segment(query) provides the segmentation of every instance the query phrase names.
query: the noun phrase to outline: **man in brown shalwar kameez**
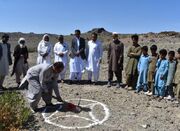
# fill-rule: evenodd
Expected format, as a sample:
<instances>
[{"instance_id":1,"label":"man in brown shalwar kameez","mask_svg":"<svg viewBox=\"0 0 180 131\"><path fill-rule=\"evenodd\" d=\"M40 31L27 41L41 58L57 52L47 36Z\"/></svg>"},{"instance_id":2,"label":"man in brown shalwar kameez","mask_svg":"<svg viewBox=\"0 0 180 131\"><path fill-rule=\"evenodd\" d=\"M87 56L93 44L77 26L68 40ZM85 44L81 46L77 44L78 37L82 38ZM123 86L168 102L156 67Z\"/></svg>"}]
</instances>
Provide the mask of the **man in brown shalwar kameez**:
<instances>
[{"instance_id":1,"label":"man in brown shalwar kameez","mask_svg":"<svg viewBox=\"0 0 180 131\"><path fill-rule=\"evenodd\" d=\"M118 35L117 33L113 33L113 41L109 44L108 53L108 83L107 87L111 87L111 83L113 79L113 72L114 72L117 78L117 82L116 87L118 88L120 87L120 83L122 83L122 74L123 66L124 48L124 44L118 39Z\"/></svg>"},{"instance_id":2,"label":"man in brown shalwar kameez","mask_svg":"<svg viewBox=\"0 0 180 131\"><path fill-rule=\"evenodd\" d=\"M125 88L130 90L135 89L137 81L138 76L138 72L137 67L138 63L141 53L141 47L138 43L138 39L139 39L138 35L132 35L131 40L132 38L133 44L129 49L127 55L129 58L125 71L126 73L126 82L127 86Z\"/></svg>"}]
</instances>

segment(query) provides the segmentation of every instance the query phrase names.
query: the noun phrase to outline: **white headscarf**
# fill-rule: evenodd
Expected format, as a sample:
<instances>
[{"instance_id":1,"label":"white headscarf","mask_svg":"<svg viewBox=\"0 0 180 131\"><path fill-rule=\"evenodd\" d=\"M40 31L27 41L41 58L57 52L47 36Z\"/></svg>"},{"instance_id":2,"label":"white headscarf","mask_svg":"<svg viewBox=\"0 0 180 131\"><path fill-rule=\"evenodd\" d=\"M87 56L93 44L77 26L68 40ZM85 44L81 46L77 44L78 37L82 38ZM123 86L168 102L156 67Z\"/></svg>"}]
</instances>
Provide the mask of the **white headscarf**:
<instances>
[{"instance_id":1,"label":"white headscarf","mask_svg":"<svg viewBox=\"0 0 180 131\"><path fill-rule=\"evenodd\" d=\"M47 34L45 34L42 39L41 42L48 43L49 43L49 41L45 41L45 39L44 41L45 37L49 37L49 35Z\"/></svg>"},{"instance_id":2,"label":"white headscarf","mask_svg":"<svg viewBox=\"0 0 180 131\"><path fill-rule=\"evenodd\" d=\"M24 48L25 47L25 43L23 44L22 45L21 41L25 41L25 38L21 37L22 38L19 38L18 42L21 48Z\"/></svg>"},{"instance_id":3,"label":"white headscarf","mask_svg":"<svg viewBox=\"0 0 180 131\"><path fill-rule=\"evenodd\" d=\"M44 38L48 36L49 38L49 35L47 34L45 34L39 44L40 45L45 45L45 48L39 47L38 45L38 50L42 50L41 51L43 50L43 52L50 53L51 51L51 47L52 49L51 45L52 44L48 41L43 40L46 39Z\"/></svg>"}]
</instances>

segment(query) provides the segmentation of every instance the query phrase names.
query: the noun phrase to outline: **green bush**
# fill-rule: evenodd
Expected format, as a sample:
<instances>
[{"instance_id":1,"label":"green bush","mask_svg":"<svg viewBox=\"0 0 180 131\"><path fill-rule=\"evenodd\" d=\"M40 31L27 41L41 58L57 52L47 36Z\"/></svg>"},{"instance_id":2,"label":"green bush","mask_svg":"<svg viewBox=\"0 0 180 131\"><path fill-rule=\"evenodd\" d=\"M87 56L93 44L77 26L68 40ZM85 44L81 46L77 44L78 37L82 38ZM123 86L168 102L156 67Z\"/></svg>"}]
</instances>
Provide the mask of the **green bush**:
<instances>
[{"instance_id":1,"label":"green bush","mask_svg":"<svg viewBox=\"0 0 180 131\"><path fill-rule=\"evenodd\" d=\"M31 112L29 108L25 107L25 101L22 95L21 95L16 92L5 92L4 94L0 95L0 130L7 131L16 131L20 130L25 122L27 122L27 121L30 116Z\"/></svg>"}]
</instances>

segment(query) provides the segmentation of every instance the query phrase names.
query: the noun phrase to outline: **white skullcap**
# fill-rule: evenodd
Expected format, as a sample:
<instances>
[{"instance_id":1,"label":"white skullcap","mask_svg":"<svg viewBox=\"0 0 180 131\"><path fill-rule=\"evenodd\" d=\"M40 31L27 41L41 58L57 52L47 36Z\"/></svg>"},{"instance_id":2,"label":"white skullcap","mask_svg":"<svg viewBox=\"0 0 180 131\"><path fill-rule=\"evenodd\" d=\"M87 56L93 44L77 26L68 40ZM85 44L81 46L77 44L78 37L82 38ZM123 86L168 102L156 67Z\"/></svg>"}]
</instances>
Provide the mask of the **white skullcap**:
<instances>
[{"instance_id":1,"label":"white skullcap","mask_svg":"<svg viewBox=\"0 0 180 131\"><path fill-rule=\"evenodd\" d=\"M116 32L112 32L113 35L118 35L118 33Z\"/></svg>"}]
</instances>

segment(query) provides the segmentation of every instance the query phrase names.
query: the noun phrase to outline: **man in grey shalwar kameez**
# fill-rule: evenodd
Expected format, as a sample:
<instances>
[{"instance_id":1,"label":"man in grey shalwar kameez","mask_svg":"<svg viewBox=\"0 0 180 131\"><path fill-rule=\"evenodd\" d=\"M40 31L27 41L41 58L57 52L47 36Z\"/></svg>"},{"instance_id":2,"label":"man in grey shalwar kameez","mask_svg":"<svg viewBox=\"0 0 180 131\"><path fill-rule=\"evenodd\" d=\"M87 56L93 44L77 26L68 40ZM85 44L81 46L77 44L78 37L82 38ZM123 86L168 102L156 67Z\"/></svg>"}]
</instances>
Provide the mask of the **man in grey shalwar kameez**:
<instances>
[{"instance_id":1,"label":"man in grey shalwar kameez","mask_svg":"<svg viewBox=\"0 0 180 131\"><path fill-rule=\"evenodd\" d=\"M62 102L62 100L58 89L58 85L57 81L59 76L59 74L64 68L64 66L62 62L57 62L52 65L46 64L40 64L32 67L28 70L26 75L24 79L23 78L23 82L25 78L28 83L28 85L27 98L30 104L30 106L35 112L37 109L37 107L40 100L42 96L42 98L46 104L46 106L52 106L53 104L51 103L52 95L52 91L53 89L58 101ZM23 83L21 83L20 87L20 89L22 84L23 86Z\"/></svg>"},{"instance_id":2,"label":"man in grey shalwar kameez","mask_svg":"<svg viewBox=\"0 0 180 131\"><path fill-rule=\"evenodd\" d=\"M9 69L9 65L13 64L12 63L11 53L10 48L10 44L8 42L9 39L9 35L5 34L2 36L2 41L0 43L0 87L1 91L3 88L4 90L3 83L6 75L8 75Z\"/></svg>"}]
</instances>

